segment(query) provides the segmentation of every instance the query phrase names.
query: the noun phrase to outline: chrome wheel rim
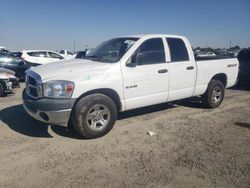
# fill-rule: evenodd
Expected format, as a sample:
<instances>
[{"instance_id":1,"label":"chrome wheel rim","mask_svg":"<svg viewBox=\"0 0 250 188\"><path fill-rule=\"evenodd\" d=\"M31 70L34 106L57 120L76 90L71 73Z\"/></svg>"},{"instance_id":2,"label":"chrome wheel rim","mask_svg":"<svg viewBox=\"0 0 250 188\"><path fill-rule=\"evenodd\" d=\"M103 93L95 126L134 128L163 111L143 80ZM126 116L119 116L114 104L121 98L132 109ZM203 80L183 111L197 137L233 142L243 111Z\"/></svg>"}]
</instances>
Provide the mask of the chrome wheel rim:
<instances>
[{"instance_id":1,"label":"chrome wheel rim","mask_svg":"<svg viewBox=\"0 0 250 188\"><path fill-rule=\"evenodd\" d=\"M212 95L212 99L214 103L218 103L221 99L222 95L222 89L218 86L216 86L213 90Z\"/></svg>"},{"instance_id":2,"label":"chrome wheel rim","mask_svg":"<svg viewBox=\"0 0 250 188\"><path fill-rule=\"evenodd\" d=\"M93 131L100 131L104 129L108 124L110 120L110 111L105 105L99 104L97 104L90 108L90 109L87 114L86 122L90 130L91 129Z\"/></svg>"}]
</instances>

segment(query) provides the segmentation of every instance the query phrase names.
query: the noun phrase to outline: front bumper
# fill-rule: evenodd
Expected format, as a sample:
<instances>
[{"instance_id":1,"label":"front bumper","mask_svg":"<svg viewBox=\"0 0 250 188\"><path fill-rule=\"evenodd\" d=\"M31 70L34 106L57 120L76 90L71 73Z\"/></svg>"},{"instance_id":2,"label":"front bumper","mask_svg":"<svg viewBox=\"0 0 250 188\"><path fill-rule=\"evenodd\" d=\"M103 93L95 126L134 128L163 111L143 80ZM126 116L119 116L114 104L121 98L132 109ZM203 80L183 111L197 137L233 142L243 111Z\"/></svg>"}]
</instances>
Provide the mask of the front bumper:
<instances>
[{"instance_id":1,"label":"front bumper","mask_svg":"<svg viewBox=\"0 0 250 188\"><path fill-rule=\"evenodd\" d=\"M75 99L47 99L43 98L39 99L34 99L26 94L25 90L24 90L22 95L23 101L23 106L29 115L35 119L46 123L60 125L67 126L70 117L71 111L74 105L75 101Z\"/></svg>"}]
</instances>

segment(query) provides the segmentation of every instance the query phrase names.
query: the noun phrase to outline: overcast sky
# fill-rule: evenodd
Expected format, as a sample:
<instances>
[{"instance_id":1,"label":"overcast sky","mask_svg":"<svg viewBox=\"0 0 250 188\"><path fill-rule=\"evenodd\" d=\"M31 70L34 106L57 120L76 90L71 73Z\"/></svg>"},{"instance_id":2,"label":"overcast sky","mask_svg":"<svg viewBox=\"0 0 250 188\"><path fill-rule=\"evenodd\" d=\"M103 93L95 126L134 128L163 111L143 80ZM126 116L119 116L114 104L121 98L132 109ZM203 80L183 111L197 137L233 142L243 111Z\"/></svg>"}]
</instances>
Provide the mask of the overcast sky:
<instances>
[{"instance_id":1,"label":"overcast sky","mask_svg":"<svg viewBox=\"0 0 250 188\"><path fill-rule=\"evenodd\" d=\"M231 40L233 45L239 45L242 47L250 47L250 0L191 0L153 0L149 1L145 0L87 0L89 1L80 0L0 0L0 46L4 46L11 50L30 49L48 49L53 50L66 49L73 50L74 42L77 50L85 49L86 45L93 47L105 40L115 37L134 34L151 33L163 33L184 35L188 37L194 47L224 47L228 48Z\"/></svg>"}]
</instances>

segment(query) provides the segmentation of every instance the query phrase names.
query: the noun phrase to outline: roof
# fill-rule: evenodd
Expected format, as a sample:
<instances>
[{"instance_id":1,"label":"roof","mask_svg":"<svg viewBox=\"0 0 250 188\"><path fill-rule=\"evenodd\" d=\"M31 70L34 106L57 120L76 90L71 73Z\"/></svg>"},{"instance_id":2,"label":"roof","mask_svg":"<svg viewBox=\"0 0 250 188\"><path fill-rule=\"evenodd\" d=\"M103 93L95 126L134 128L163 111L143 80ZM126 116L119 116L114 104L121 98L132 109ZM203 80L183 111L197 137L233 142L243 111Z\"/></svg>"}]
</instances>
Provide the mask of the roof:
<instances>
[{"instance_id":1,"label":"roof","mask_svg":"<svg viewBox=\"0 0 250 188\"><path fill-rule=\"evenodd\" d=\"M178 35L164 34L138 34L134 35L124 36L125 37L137 38L148 37L171 37L182 38L183 36Z\"/></svg>"}]
</instances>

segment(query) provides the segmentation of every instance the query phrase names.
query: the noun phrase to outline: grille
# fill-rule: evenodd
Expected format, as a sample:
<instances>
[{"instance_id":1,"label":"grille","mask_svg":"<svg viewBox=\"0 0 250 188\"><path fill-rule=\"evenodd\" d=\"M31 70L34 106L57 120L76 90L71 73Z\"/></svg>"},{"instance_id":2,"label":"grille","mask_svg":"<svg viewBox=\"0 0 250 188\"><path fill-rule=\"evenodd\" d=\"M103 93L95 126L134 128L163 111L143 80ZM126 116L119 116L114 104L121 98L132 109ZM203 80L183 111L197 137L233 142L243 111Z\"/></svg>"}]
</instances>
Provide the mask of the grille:
<instances>
[{"instance_id":1,"label":"grille","mask_svg":"<svg viewBox=\"0 0 250 188\"><path fill-rule=\"evenodd\" d=\"M29 80L29 84L35 86L37 85L35 84L37 84L35 79L29 76L28 78Z\"/></svg>"},{"instance_id":2,"label":"grille","mask_svg":"<svg viewBox=\"0 0 250 188\"><path fill-rule=\"evenodd\" d=\"M41 97L41 87L35 78L31 76L27 76L26 81L26 93L30 96L34 98L38 98Z\"/></svg>"}]
</instances>

